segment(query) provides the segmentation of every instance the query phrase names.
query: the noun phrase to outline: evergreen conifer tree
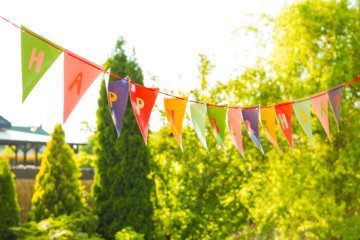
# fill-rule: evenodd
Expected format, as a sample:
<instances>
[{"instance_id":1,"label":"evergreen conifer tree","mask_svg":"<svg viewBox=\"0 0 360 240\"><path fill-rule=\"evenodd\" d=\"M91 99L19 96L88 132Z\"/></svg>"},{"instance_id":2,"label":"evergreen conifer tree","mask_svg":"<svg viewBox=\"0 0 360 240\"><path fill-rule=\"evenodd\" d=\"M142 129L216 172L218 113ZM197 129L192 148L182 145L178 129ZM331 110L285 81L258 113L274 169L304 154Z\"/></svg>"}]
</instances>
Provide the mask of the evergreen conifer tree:
<instances>
[{"instance_id":1,"label":"evergreen conifer tree","mask_svg":"<svg viewBox=\"0 0 360 240\"><path fill-rule=\"evenodd\" d=\"M19 208L14 184L13 175L11 172L9 162L6 160L0 160L0 240L4 239L5 240L11 239L15 239L8 228L18 225L19 221Z\"/></svg>"},{"instance_id":2,"label":"evergreen conifer tree","mask_svg":"<svg viewBox=\"0 0 360 240\"><path fill-rule=\"evenodd\" d=\"M62 125L56 125L54 131L51 136L51 140L47 144L46 149L44 153L39 172L36 177L35 190L32 200L32 206L30 214L30 220L39 221L46 218L59 216L65 214L70 214L82 210L86 201L82 198L81 189L81 183L79 179L81 175L81 173L74 159L74 154L72 149L65 141L65 134L61 126Z\"/></svg>"},{"instance_id":3,"label":"evergreen conifer tree","mask_svg":"<svg viewBox=\"0 0 360 240\"><path fill-rule=\"evenodd\" d=\"M139 130L129 100L122 123L122 131L120 137L118 138L109 110L105 82L101 84L100 97L98 101L97 120L97 129L95 135L96 143L95 152L96 156L95 167L95 181L93 190L96 210L99 218L98 232L102 234L106 239L113 239L116 232L126 227L131 227L137 232L144 234L146 239L151 238L153 230L153 209L150 197L152 187L152 183L148 176L150 172L150 155ZM123 48L124 40L120 39L116 44L114 54L108 60L106 64L107 69L111 68L112 73L122 76L129 76L131 80L141 84L143 83L143 77L142 72L135 59L127 57ZM110 81L118 80L110 77Z\"/></svg>"}]
</instances>

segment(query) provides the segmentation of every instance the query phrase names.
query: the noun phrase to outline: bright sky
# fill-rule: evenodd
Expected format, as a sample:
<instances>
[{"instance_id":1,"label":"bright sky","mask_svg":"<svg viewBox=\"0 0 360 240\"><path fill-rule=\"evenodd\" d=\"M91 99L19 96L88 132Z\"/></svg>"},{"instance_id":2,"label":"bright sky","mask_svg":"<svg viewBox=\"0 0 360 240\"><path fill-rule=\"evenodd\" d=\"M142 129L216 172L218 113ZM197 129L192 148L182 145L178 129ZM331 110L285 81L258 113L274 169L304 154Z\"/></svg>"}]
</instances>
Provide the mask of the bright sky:
<instances>
[{"instance_id":1,"label":"bright sky","mask_svg":"<svg viewBox=\"0 0 360 240\"><path fill-rule=\"evenodd\" d=\"M28 1L6 0L0 2L1 15L19 25L24 25L37 33L95 63L102 64L110 54L118 37L123 35L129 49L135 48L137 58L145 76L145 84L152 84L149 77L157 76L159 80L158 86L163 91L180 90L185 91L191 89L197 81L198 53L206 53L217 67L212 77L213 79L224 80L239 73L244 66L250 65L256 60L256 47L254 39L236 34L236 29L248 21L248 14L258 15L264 13L275 15L291 0L216 0L146 1L135 0L127 1L119 0L87 1L83 0L61 1L37 0ZM51 131L55 123L61 122L62 117L63 87L63 55L61 55L40 81L22 105L20 34L18 29L0 19L0 67L1 71L0 84L0 114L16 125L43 125L46 130ZM99 77L84 95L64 126L68 136L73 139L83 135L80 129L82 120L88 121L91 125L95 125L97 104L100 82ZM157 120L151 117L150 125Z\"/></svg>"}]
</instances>

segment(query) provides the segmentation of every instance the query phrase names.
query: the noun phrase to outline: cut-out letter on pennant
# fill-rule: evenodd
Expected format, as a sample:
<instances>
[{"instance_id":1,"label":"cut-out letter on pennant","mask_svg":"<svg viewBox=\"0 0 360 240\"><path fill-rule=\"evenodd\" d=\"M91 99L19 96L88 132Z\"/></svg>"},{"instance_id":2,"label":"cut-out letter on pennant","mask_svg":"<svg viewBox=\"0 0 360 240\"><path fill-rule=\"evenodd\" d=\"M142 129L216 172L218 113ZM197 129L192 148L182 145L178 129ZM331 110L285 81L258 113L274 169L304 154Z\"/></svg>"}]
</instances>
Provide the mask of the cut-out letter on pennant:
<instances>
[{"instance_id":1,"label":"cut-out letter on pennant","mask_svg":"<svg viewBox=\"0 0 360 240\"><path fill-rule=\"evenodd\" d=\"M259 120L259 107L250 107L252 108L248 108L242 109L242 114L244 123L249 136L261 153L264 155L264 152L260 141L259 134L259 126L258 128Z\"/></svg>"},{"instance_id":2,"label":"cut-out letter on pennant","mask_svg":"<svg viewBox=\"0 0 360 240\"><path fill-rule=\"evenodd\" d=\"M242 133L242 118L241 109L240 107L238 108L229 108L228 111L228 115L227 120L228 118L228 127L233 141L238 151L245 160L244 148L243 150Z\"/></svg>"},{"instance_id":3,"label":"cut-out letter on pennant","mask_svg":"<svg viewBox=\"0 0 360 240\"><path fill-rule=\"evenodd\" d=\"M299 102L295 102L293 106L295 114L296 117L300 125L310 140L310 141L313 145L314 142L314 139L312 134L311 117L311 101L309 100L300 100Z\"/></svg>"},{"instance_id":4,"label":"cut-out letter on pennant","mask_svg":"<svg viewBox=\"0 0 360 240\"><path fill-rule=\"evenodd\" d=\"M111 115L117 132L118 136L120 136L122 125L122 121L126 107L128 99L129 91L129 85L127 79L123 79L125 80L109 81L108 84L108 99L110 110Z\"/></svg>"},{"instance_id":5,"label":"cut-out letter on pennant","mask_svg":"<svg viewBox=\"0 0 360 240\"><path fill-rule=\"evenodd\" d=\"M341 86L342 87L337 87L329 90L328 92L328 96L330 101L331 107L335 117L336 123L339 131L340 108L341 104L341 100L343 87Z\"/></svg>"},{"instance_id":6,"label":"cut-out letter on pennant","mask_svg":"<svg viewBox=\"0 0 360 240\"><path fill-rule=\"evenodd\" d=\"M278 144L276 134L275 124L276 122L275 109L272 105L271 107L261 107L260 109L260 113L261 123L265 131L265 134L268 139L272 144L276 150L280 153L281 153L281 151Z\"/></svg>"},{"instance_id":7,"label":"cut-out letter on pennant","mask_svg":"<svg viewBox=\"0 0 360 240\"><path fill-rule=\"evenodd\" d=\"M206 124L207 108L205 104L197 104L195 103L190 105L190 115L195 132L201 143L206 150L208 150L206 140Z\"/></svg>"},{"instance_id":8,"label":"cut-out letter on pennant","mask_svg":"<svg viewBox=\"0 0 360 240\"><path fill-rule=\"evenodd\" d=\"M130 95L131 103L135 116L137 122L141 133L143 137L145 144L147 144L148 130L148 126L151 113L158 94L159 90L158 88L147 88L143 86L137 85L130 81Z\"/></svg>"},{"instance_id":9,"label":"cut-out letter on pennant","mask_svg":"<svg viewBox=\"0 0 360 240\"><path fill-rule=\"evenodd\" d=\"M293 102L289 102L285 103L282 103L275 106L275 110L278 123L285 137L291 148L293 148L292 129L292 116L293 106Z\"/></svg>"},{"instance_id":10,"label":"cut-out letter on pennant","mask_svg":"<svg viewBox=\"0 0 360 240\"><path fill-rule=\"evenodd\" d=\"M327 136L330 140L331 135L330 132L328 114L328 94L326 93L320 93L319 95L315 95L311 97L311 101L316 114L327 135Z\"/></svg>"},{"instance_id":11,"label":"cut-out letter on pennant","mask_svg":"<svg viewBox=\"0 0 360 240\"><path fill-rule=\"evenodd\" d=\"M165 112L169 125L171 131L174 137L178 143L181 149L183 150L182 141L182 130L183 120L187 103L187 99L173 98L164 98L164 102Z\"/></svg>"},{"instance_id":12,"label":"cut-out letter on pennant","mask_svg":"<svg viewBox=\"0 0 360 240\"><path fill-rule=\"evenodd\" d=\"M63 122L65 122L79 101L82 96L87 90L94 81L101 73L101 66L95 66L91 63L84 59L65 49L64 56L64 105Z\"/></svg>"},{"instance_id":13,"label":"cut-out letter on pennant","mask_svg":"<svg viewBox=\"0 0 360 240\"><path fill-rule=\"evenodd\" d=\"M62 52L63 48L53 43L23 26L21 28L21 44L22 66L22 87L23 91L22 96L23 103L27 97L38 82L46 72L56 60Z\"/></svg>"},{"instance_id":14,"label":"cut-out letter on pennant","mask_svg":"<svg viewBox=\"0 0 360 240\"><path fill-rule=\"evenodd\" d=\"M207 106L208 112L208 116L212 131L215 137L218 142L222 147L225 151L225 138L226 118L227 107L215 106Z\"/></svg>"}]
</instances>

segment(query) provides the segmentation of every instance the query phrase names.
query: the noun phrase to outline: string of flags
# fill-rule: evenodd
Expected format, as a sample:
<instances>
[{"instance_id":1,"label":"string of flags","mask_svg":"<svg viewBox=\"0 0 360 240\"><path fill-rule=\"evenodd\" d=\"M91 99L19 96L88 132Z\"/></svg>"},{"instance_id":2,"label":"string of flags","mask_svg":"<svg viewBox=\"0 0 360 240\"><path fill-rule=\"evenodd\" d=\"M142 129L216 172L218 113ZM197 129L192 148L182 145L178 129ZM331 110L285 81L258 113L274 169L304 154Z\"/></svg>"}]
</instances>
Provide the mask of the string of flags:
<instances>
[{"instance_id":1,"label":"string of flags","mask_svg":"<svg viewBox=\"0 0 360 240\"><path fill-rule=\"evenodd\" d=\"M292 119L294 115L311 143L314 142L311 125L311 106L325 131L327 138L331 137L329 125L328 107L329 103L335 118L336 125L339 130L339 123L342 92L344 87L360 80L360 75L350 81L323 92L312 95L309 98L266 106L243 107L239 106L220 106L196 101L162 92L157 88L150 88L139 85L133 82L128 78L122 78L110 72L118 81L109 81L107 88L109 108L118 136L121 134L122 121L129 96L134 114L145 143L147 145L149 122L150 116L158 94L166 95L164 102L165 113L169 126L174 138L182 150L182 133L183 121L188 103L190 116L195 133L203 147L208 150L206 139L206 123L209 122L213 134L220 145L225 151L225 131L229 130L232 140L241 156L245 158L242 136L242 124L244 124L247 133L260 152L264 155L264 151L259 136L259 124L264 130L267 138L277 151L282 153L277 140L275 127L277 123L291 148L294 148L292 133ZM20 27L5 18L0 16L4 20L21 29L22 80L23 93L22 97L23 103L35 86L59 56L64 52L64 101L63 122L65 122L83 95L95 80L102 72L106 72L103 68L48 40L25 27Z\"/></svg>"}]
</instances>

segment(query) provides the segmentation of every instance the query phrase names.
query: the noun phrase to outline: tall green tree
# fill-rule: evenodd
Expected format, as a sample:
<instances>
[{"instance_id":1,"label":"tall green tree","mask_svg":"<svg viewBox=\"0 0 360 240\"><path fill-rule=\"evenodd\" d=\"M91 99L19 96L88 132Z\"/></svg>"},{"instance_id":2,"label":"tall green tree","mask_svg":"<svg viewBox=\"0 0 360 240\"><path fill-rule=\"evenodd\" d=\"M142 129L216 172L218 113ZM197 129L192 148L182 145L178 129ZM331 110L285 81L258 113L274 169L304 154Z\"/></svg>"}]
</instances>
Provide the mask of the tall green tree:
<instances>
[{"instance_id":1,"label":"tall green tree","mask_svg":"<svg viewBox=\"0 0 360 240\"><path fill-rule=\"evenodd\" d=\"M0 239L2 240L15 239L9 228L19 225L19 208L16 194L13 174L12 174L8 160L0 159Z\"/></svg>"},{"instance_id":2,"label":"tall green tree","mask_svg":"<svg viewBox=\"0 0 360 240\"><path fill-rule=\"evenodd\" d=\"M150 239L152 237L154 225L153 220L153 209L151 199L151 193L153 186L151 179L149 179L150 167L150 155L148 149L145 145L135 119L132 108L129 100L122 123L122 132L118 139L116 132L109 110L105 83L103 81L100 91L100 97L98 101L97 120L97 127L95 135L96 142L95 153L97 158L95 162L95 181L93 189L96 211L99 217L98 231L107 239L113 239L116 232L126 227L131 227L137 232L144 234L146 239ZM124 40L121 39L117 41L113 54L106 63L106 68L111 70L111 72L121 76L129 76L133 81L143 85L143 74L134 57L128 57L125 52L124 47ZM110 81L118 80L111 76Z\"/></svg>"},{"instance_id":3,"label":"tall green tree","mask_svg":"<svg viewBox=\"0 0 360 240\"><path fill-rule=\"evenodd\" d=\"M82 196L82 191L80 179L81 173L74 159L74 153L70 146L65 141L65 134L61 126L62 125L56 125L52 134L51 135L51 139L47 144L46 149L44 153L39 172L36 177L35 190L32 200L31 210L29 214L30 220L39 221L49 217L55 217L66 214L68 215L83 210L85 204L85 200Z\"/></svg>"}]
</instances>

